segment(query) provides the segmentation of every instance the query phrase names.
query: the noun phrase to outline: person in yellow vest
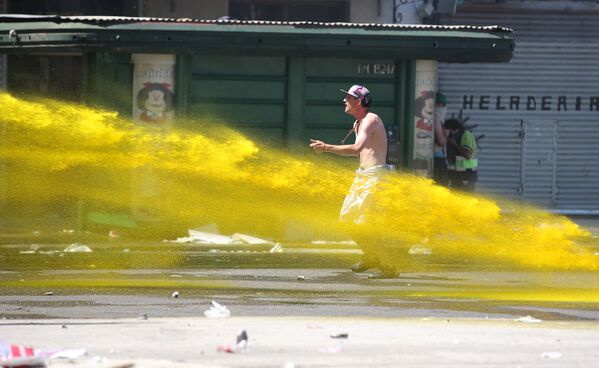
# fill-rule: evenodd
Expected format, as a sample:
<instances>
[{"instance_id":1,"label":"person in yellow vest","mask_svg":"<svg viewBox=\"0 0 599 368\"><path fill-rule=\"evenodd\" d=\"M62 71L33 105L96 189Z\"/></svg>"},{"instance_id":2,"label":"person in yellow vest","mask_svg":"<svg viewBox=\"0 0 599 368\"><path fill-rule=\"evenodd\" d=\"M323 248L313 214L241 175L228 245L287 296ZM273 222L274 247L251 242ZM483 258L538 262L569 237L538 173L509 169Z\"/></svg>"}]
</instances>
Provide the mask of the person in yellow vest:
<instances>
[{"instance_id":1,"label":"person in yellow vest","mask_svg":"<svg viewBox=\"0 0 599 368\"><path fill-rule=\"evenodd\" d=\"M470 192L475 192L475 184L477 180L478 158L478 150L476 138L472 133L464 128L457 119L452 118L445 121L444 126L449 132L447 139L447 151L448 173L449 185L451 188Z\"/></svg>"}]
</instances>

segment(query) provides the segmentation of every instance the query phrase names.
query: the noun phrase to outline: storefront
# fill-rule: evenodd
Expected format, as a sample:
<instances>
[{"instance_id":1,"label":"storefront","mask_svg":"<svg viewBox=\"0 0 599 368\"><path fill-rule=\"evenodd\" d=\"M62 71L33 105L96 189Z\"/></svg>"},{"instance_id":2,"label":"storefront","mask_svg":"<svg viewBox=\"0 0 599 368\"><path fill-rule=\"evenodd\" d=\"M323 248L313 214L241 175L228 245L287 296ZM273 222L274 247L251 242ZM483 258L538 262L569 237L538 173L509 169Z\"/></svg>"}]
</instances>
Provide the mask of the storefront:
<instances>
[{"instance_id":1,"label":"storefront","mask_svg":"<svg viewBox=\"0 0 599 368\"><path fill-rule=\"evenodd\" d=\"M15 95L36 95L74 101L115 111L141 124L199 130L206 121L223 123L253 138L259 143L291 148L306 145L310 138L317 136L325 141L340 142L353 122L343 111L341 89L356 84L368 85L373 97L373 109L381 116L388 130L389 162L426 174L432 163L432 132L419 132L416 123L422 118L415 112L416 100L425 90L434 94L437 84L436 66L438 61L500 63L510 61L515 45L512 31L504 27L399 25L339 23L239 21L208 21L184 19L101 17L11 16L0 17L0 51L9 55L8 91Z\"/></svg>"},{"instance_id":2,"label":"storefront","mask_svg":"<svg viewBox=\"0 0 599 368\"><path fill-rule=\"evenodd\" d=\"M597 63L599 56L599 23L596 18L599 7L580 4L580 10L560 8L555 4L523 11L526 4L508 3L461 7L459 12L443 22L447 24L503 24L513 29L518 36L518 46L509 64L457 64L441 63L439 70L439 89L448 96L448 113L462 111L464 115L470 117L469 124L478 125L473 131L477 136L485 135L480 141L479 189L502 196L534 203L564 213L592 214L599 210L599 164L597 160L599 135L599 74Z\"/></svg>"}]
</instances>

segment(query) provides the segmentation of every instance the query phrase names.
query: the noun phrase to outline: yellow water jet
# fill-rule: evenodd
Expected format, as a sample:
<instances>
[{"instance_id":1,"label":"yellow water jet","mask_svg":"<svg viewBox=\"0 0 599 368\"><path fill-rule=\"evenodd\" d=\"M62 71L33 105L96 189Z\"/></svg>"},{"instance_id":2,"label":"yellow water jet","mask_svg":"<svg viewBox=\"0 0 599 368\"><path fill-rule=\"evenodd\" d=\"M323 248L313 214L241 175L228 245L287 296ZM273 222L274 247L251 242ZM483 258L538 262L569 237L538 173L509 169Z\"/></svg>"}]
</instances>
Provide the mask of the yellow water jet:
<instances>
[{"instance_id":1,"label":"yellow water jet","mask_svg":"<svg viewBox=\"0 0 599 368\"><path fill-rule=\"evenodd\" d=\"M48 99L24 101L3 93L0 97L2 143L0 158L4 172L6 192L3 213L5 217L24 216L31 219L48 215L75 216L77 204L82 203L88 208L125 212L151 219L152 234L171 234L175 231L208 223L217 223L224 233L243 232L284 241L285 228L288 223L295 222L322 233L339 234L347 233L337 220L338 211L353 178L353 160L343 161L306 154L293 155L282 150L265 147L232 129L205 122L189 122L184 126L198 126L198 131L148 129L110 112ZM463 260L539 269L559 269L598 270L599 258L577 242L590 240L590 234L566 218L549 214L534 208L499 203L483 197L452 192L425 179L405 173L394 173L383 187L379 211L367 226L359 230L360 237L373 239L372 243L384 252L385 261L399 264L409 261L408 249L416 244L431 249L433 254L450 261ZM507 205L514 207L507 213L501 209Z\"/></svg>"}]
</instances>

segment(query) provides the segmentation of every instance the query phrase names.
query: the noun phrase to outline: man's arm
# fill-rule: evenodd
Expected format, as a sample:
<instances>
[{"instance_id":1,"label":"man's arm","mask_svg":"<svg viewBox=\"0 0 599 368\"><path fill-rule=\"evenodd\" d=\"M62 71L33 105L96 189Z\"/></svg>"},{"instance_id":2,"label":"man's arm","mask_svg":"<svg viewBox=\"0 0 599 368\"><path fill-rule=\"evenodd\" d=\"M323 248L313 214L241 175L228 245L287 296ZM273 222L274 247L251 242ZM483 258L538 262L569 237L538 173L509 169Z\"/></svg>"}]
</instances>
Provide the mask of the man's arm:
<instances>
[{"instance_id":1,"label":"man's arm","mask_svg":"<svg viewBox=\"0 0 599 368\"><path fill-rule=\"evenodd\" d=\"M464 145L464 138L462 138L460 144L457 143L454 136L451 136L447 138L447 142L453 146L458 150L459 154L467 159L469 159L472 153L472 149L469 145ZM464 137L466 134L466 132L463 136Z\"/></svg>"},{"instance_id":2,"label":"man's arm","mask_svg":"<svg viewBox=\"0 0 599 368\"><path fill-rule=\"evenodd\" d=\"M438 116L436 116L435 123L435 131L434 135L436 144L441 147L445 146L446 142L446 133L443 127L443 124L441 120Z\"/></svg>"},{"instance_id":3,"label":"man's arm","mask_svg":"<svg viewBox=\"0 0 599 368\"><path fill-rule=\"evenodd\" d=\"M366 144L368 138L374 129L375 117L368 117L363 119L354 143L345 145L333 145L317 140L311 139L310 147L319 153L324 152L329 152L340 155L347 156L358 156Z\"/></svg>"}]
</instances>

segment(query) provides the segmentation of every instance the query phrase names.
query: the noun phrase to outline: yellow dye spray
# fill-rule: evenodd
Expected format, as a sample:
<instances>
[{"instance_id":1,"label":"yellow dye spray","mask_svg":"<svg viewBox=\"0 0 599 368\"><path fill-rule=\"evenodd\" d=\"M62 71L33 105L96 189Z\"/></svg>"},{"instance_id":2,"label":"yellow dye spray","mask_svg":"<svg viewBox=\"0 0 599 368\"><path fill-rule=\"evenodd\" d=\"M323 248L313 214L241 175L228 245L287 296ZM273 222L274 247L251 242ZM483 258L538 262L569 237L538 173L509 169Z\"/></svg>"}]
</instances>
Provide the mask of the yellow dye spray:
<instances>
[{"instance_id":1,"label":"yellow dye spray","mask_svg":"<svg viewBox=\"0 0 599 368\"><path fill-rule=\"evenodd\" d=\"M130 213L141 221L147 220L147 231L161 239L183 229L216 222L223 233L241 232L283 241L289 224L321 234L348 234L348 229L338 222L338 212L353 178L354 161L338 161L327 156L310 153L293 155L285 151L265 147L230 128L202 122L188 122L183 126L193 126L193 130L175 129L166 131L139 126L110 112L53 100L24 101L3 93L0 97L2 144L0 148L0 159L4 173L4 217L31 218L57 213L66 218L75 214L78 203L84 203L86 209ZM360 239L369 239L367 246L374 248L385 262L400 264L409 261L408 251L415 246L428 249L435 255L450 262L468 261L545 270L598 270L599 259L585 244L593 241L590 234L566 218L552 215L530 207L526 208L481 197L457 193L435 185L430 180L405 173L392 173L381 187L376 216L358 230Z\"/></svg>"}]
</instances>

